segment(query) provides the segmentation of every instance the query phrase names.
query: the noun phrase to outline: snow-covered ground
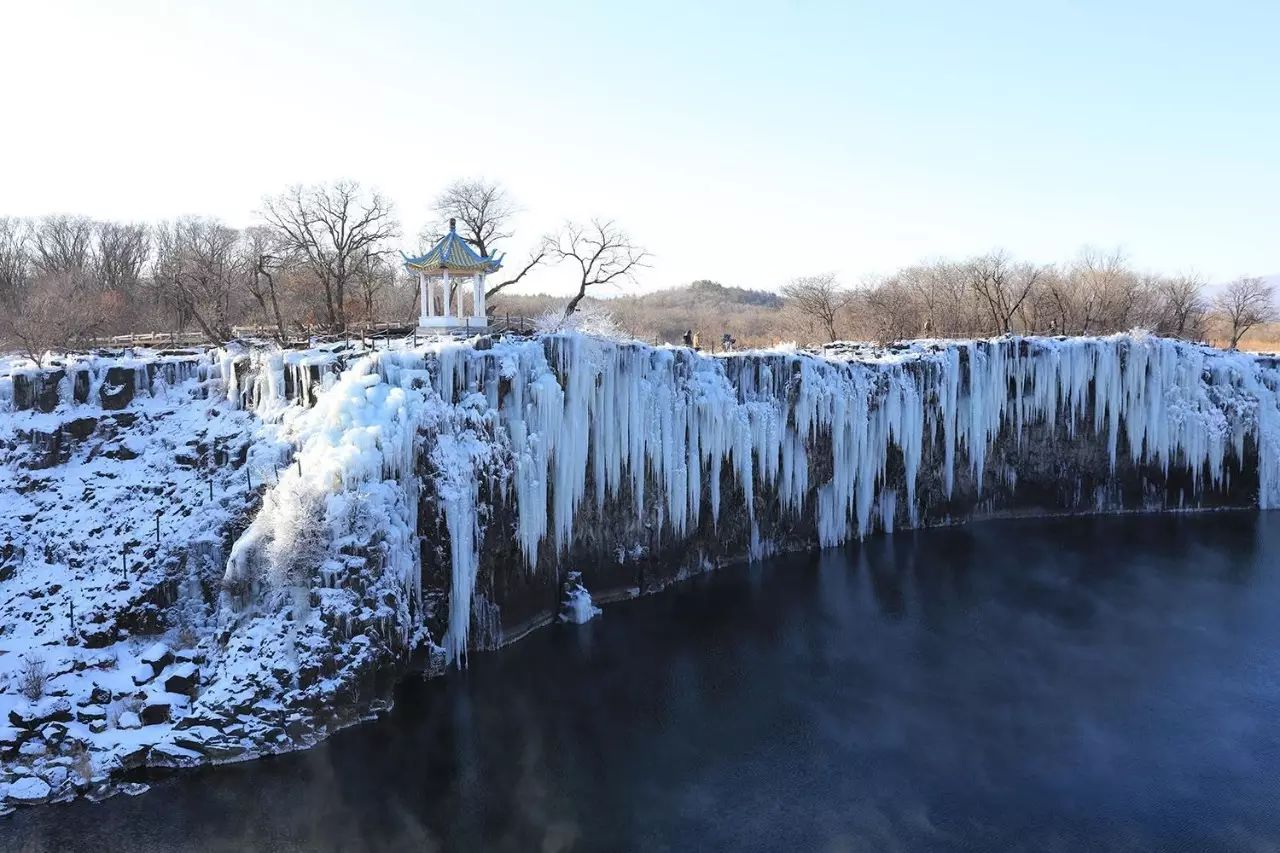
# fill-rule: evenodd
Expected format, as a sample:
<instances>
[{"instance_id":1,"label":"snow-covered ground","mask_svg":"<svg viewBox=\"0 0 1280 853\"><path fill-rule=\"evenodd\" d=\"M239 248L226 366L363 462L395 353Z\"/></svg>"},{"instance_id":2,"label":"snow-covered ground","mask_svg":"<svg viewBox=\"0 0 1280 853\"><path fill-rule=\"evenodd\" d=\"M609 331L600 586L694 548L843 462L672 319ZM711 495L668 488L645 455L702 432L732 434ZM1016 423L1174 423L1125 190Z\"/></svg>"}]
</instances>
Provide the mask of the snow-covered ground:
<instances>
[{"instance_id":1,"label":"snow-covered ground","mask_svg":"<svg viewBox=\"0 0 1280 853\"><path fill-rule=\"evenodd\" d=\"M998 434L1020 441L1025 426L1048 421L1096 438L1111 462L1189 468L1199 489L1222 486L1229 464L1255 445L1260 506L1280 505L1280 373L1254 358L1138 335L1095 339L920 342L889 349L845 344L808 354L793 347L716 356L568 333L488 342L436 341L367 353L218 350L177 357L146 353L66 364L52 411L16 410L15 378L33 371L14 362L0 378L0 794L12 805L109 790L108 777L139 764L179 766L304 746L371 710L380 694L373 684L416 649L461 666L495 603L480 601L476 575L487 541L513 541L523 562L509 570L536 573L569 549L582 510L624 503L638 519L657 506L657 525L674 540L719 519L729 502L745 502L752 554L768 553L755 496L765 487L783 514L816 518L813 544L832 545L919 521L921 468L934 448L947 496L960 475L979 485ZM599 612L578 576L562 588L562 618L581 623ZM423 592L423 551L444 554L447 587L431 597ZM109 367L130 370L134 392L119 409L120 393ZM423 508L439 517L439 541L422 541ZM499 500L513 508L508 527L492 521ZM891 456L904 470L899 482L886 476ZM725 471L736 493L721 495Z\"/></svg>"}]
</instances>

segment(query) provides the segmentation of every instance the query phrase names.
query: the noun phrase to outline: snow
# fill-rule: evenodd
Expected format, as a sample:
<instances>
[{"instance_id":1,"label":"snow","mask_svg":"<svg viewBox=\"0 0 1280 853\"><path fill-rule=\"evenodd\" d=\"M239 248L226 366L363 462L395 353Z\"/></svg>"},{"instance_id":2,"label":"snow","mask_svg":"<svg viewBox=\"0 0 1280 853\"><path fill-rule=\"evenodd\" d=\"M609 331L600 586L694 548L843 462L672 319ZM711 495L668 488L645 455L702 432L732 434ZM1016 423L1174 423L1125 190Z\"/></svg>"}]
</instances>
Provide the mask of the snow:
<instances>
[{"instance_id":1,"label":"snow","mask_svg":"<svg viewBox=\"0 0 1280 853\"><path fill-rule=\"evenodd\" d=\"M20 803L38 803L43 802L51 795L51 789L48 783L35 776L23 776L10 784L8 791L9 798Z\"/></svg>"},{"instance_id":2,"label":"snow","mask_svg":"<svg viewBox=\"0 0 1280 853\"><path fill-rule=\"evenodd\" d=\"M600 615L603 610L594 604L589 592L581 583L581 574L576 572L570 572L567 577L567 587L565 599L562 603L560 617L561 621L576 624L583 624Z\"/></svg>"},{"instance_id":3,"label":"snow","mask_svg":"<svg viewBox=\"0 0 1280 853\"><path fill-rule=\"evenodd\" d=\"M298 526L297 493L323 494L331 507L356 491L391 521L384 544L393 581L408 586L421 577L413 527L421 480L412 476L423 432L433 436L427 452L448 534L451 578L448 634L440 640L448 659L464 664L471 630L477 566L484 533L479 493L493 469L518 510L514 535L530 571L537 571L544 542L564 553L583 502L628 499L638 519L656 498L664 530L679 539L700 523L705 488L713 524L721 514L721 471L728 471L754 523L759 485L776 489L784 513L817 513L819 544L829 547L919 519L918 486L926 442L942 442L945 489L949 496L962 464L982 487L990 446L1005 429L1019 440L1030 424L1053 421L1100 436L1114 471L1121 457L1162 468L1183 464L1214 487L1223 484L1227 454L1243 459L1246 437L1260 442L1260 506L1278 505L1276 373L1249 357L1137 334L1101 338L926 342L889 351L856 345L833 346L818 356L789 348L711 358L683 348L654 347L565 333L500 342L488 350L455 341L369 356L348 369L318 404L289 423L305 473L287 475L246 539L236 544L229 572L245 571L239 555L265 536L288 541ZM900 453L906 476L902 492L885 485L890 454ZM831 470L827 482L810 482L812 470ZM771 547L753 534L758 553ZM1016 485L1016 472L1003 472L1004 481Z\"/></svg>"},{"instance_id":4,"label":"snow","mask_svg":"<svg viewBox=\"0 0 1280 853\"><path fill-rule=\"evenodd\" d=\"M576 538L584 509L617 509L644 523L656 512L658 535L675 542L735 510L748 518L752 557L778 549L759 529L765 512L814 521L824 547L920 522L925 478L950 497L959 483L1018 485L1017 470L990 470L996 439L1025 442L1039 423L1095 438L1113 472L1126 463L1189 470L1198 490L1225 485L1231 466L1256 450L1260 507L1280 507L1280 373L1270 361L1137 334L1100 338L922 342L887 350L848 343L809 353L793 346L709 357L681 347L658 347L568 332L492 342L438 340L361 354L327 347L298 352L237 347L178 356L152 353L70 359L67 367L90 371L89 403L75 404L67 378L55 412L13 411L13 375L35 371L17 360L0 365L0 663L0 721L39 709L17 690L24 657L35 650L48 672L47 690L90 712L67 724L71 736L89 745L95 768L112 767L131 751L160 744L167 761L197 760L171 738L176 721L234 707L241 730L225 739L255 752L289 742L279 732L304 691L312 707L322 707L370 662L423 646L462 667L469 649L492 641L493 611L476 579L487 537L512 536L525 572L553 572ZM449 578L444 636L430 636L422 583L424 549L438 551ZM133 369L136 393L124 411L105 411L96 403L111 367ZM561 618L582 623L600 613L578 575L565 584ZM198 696L154 692L170 675L197 676ZM173 722L142 726L143 700L169 704ZM36 463L51 435L66 442L48 468ZM422 541L425 513L438 513L440 541ZM65 425L88 419L92 434L69 442ZM491 510L498 501L512 513L497 527ZM1105 495L1089 493L1079 503L1106 507ZM171 649L185 650L155 680ZM637 560L645 546L624 543Z\"/></svg>"}]
</instances>

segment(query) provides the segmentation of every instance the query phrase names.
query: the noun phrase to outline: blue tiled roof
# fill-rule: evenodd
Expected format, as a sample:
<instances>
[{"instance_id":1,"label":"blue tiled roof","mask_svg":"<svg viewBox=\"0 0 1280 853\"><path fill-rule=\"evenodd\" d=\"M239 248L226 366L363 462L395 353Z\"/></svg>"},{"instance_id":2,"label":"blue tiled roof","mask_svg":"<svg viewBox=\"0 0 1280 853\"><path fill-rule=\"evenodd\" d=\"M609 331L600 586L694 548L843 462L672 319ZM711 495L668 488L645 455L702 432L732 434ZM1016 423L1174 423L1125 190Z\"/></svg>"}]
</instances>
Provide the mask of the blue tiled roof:
<instances>
[{"instance_id":1,"label":"blue tiled roof","mask_svg":"<svg viewBox=\"0 0 1280 853\"><path fill-rule=\"evenodd\" d=\"M449 232L426 254L416 257L403 256L406 267L417 271L434 272L441 271L446 269L452 273L472 274L477 273L492 273L501 267L501 257L491 258L479 255L465 240L456 233L456 228L451 220Z\"/></svg>"}]
</instances>

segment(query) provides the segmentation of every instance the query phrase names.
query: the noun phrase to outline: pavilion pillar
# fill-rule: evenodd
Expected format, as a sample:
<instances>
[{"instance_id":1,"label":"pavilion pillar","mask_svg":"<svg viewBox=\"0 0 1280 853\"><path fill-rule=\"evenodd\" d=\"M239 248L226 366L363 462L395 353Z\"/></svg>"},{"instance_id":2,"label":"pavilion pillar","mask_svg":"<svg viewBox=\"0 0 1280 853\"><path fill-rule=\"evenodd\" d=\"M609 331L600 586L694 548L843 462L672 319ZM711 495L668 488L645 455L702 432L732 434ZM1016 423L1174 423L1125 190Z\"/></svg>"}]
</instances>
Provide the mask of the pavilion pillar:
<instances>
[{"instance_id":1,"label":"pavilion pillar","mask_svg":"<svg viewBox=\"0 0 1280 853\"><path fill-rule=\"evenodd\" d=\"M465 287L461 286L461 281L457 290L457 318L465 324L466 315L465 310Z\"/></svg>"},{"instance_id":2,"label":"pavilion pillar","mask_svg":"<svg viewBox=\"0 0 1280 853\"><path fill-rule=\"evenodd\" d=\"M442 316L447 320L451 317L450 278L448 268L443 270L442 285L442 292L443 312Z\"/></svg>"},{"instance_id":3,"label":"pavilion pillar","mask_svg":"<svg viewBox=\"0 0 1280 853\"><path fill-rule=\"evenodd\" d=\"M428 289L428 280L424 272L419 271L418 276L420 304L420 325L424 325L423 321L429 316L430 296Z\"/></svg>"},{"instance_id":4,"label":"pavilion pillar","mask_svg":"<svg viewBox=\"0 0 1280 853\"><path fill-rule=\"evenodd\" d=\"M425 301L426 309L426 316L429 318L435 316L434 291L433 278L424 274L424 288L426 297Z\"/></svg>"},{"instance_id":5,"label":"pavilion pillar","mask_svg":"<svg viewBox=\"0 0 1280 853\"><path fill-rule=\"evenodd\" d=\"M486 318L486 314L484 290L484 281L485 277L483 273L478 273L472 276L473 294L473 316L483 322Z\"/></svg>"}]
</instances>

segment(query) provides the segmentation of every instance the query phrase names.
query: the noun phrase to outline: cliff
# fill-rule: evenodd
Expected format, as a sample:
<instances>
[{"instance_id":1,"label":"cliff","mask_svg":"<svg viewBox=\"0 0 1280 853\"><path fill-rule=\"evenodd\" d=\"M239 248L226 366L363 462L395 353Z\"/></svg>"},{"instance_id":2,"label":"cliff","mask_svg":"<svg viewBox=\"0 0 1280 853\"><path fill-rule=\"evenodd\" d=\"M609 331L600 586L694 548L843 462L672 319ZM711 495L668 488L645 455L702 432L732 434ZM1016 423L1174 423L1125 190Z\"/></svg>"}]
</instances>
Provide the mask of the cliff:
<instances>
[{"instance_id":1,"label":"cliff","mask_svg":"<svg viewBox=\"0 0 1280 853\"><path fill-rule=\"evenodd\" d=\"M715 566L786 550L834 546L889 530L1009 514L1275 506L1280 500L1280 373L1272 361L1145 336L912 343L887 350L841 344L817 353L775 350L718 356L573 335L434 343L385 351L227 351L84 361L0 380L6 458L0 582L10 626L0 635L7 681L0 698L12 726L0 734L6 785L35 775L48 790L26 782L13 803L106 791L141 766L185 766L304 746L376 709L414 661L437 673L559 617L589 619L597 602L649 592ZM36 701L22 696L22 661L38 646L56 674ZM140 565L128 561L143 548L157 501L164 527ZM103 502L90 493L112 479L135 484ZM69 528L82 542L49 549ZM62 606L79 604L80 621L61 619Z\"/></svg>"}]
</instances>

